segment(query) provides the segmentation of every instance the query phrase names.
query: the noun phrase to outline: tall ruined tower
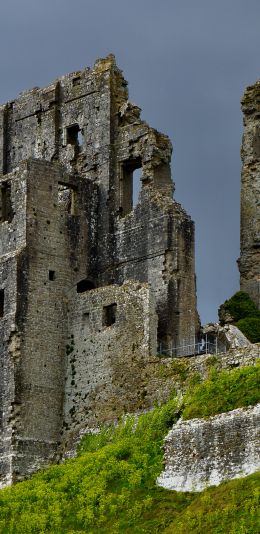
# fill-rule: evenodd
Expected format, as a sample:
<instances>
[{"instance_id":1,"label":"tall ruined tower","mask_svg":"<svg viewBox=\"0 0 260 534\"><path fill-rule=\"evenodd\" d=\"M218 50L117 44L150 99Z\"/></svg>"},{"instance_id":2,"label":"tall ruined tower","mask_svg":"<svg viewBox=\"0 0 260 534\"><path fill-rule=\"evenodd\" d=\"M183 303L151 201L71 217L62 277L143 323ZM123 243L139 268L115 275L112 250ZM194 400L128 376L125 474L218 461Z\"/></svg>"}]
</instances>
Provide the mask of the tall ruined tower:
<instances>
[{"instance_id":1,"label":"tall ruined tower","mask_svg":"<svg viewBox=\"0 0 260 534\"><path fill-rule=\"evenodd\" d=\"M257 81L255 85L248 87L242 99L242 110L244 114L244 131L241 154L242 158L241 206L241 254L239 262L240 280L241 290L247 292L260 309L260 81Z\"/></svg>"},{"instance_id":2,"label":"tall ruined tower","mask_svg":"<svg viewBox=\"0 0 260 534\"><path fill-rule=\"evenodd\" d=\"M0 107L0 296L0 486L21 478L53 459L65 430L86 425L94 426L127 411L133 411L149 405L143 390L142 372L149 359L156 354L158 341L177 346L192 343L198 330L194 265L194 225L190 218L172 197L173 191L170 169L171 145L168 137L149 127L140 117L140 109L128 101L127 85L112 56L97 61L93 69L88 68L65 76L44 89L36 88ZM133 207L133 182L136 169L141 169L141 189L137 205ZM185 355L185 347L179 353Z\"/></svg>"}]
</instances>

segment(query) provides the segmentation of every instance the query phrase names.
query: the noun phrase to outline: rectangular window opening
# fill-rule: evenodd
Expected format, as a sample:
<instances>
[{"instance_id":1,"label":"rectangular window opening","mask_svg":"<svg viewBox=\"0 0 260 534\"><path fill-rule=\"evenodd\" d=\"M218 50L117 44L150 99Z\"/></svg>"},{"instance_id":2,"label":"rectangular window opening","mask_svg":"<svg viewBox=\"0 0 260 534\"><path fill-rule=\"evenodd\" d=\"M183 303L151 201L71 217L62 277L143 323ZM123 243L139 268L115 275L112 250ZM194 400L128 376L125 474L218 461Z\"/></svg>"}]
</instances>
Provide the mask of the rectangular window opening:
<instances>
[{"instance_id":1,"label":"rectangular window opening","mask_svg":"<svg viewBox=\"0 0 260 534\"><path fill-rule=\"evenodd\" d=\"M88 312L84 312L83 315L83 324L85 327L89 327L90 321L90 313Z\"/></svg>"},{"instance_id":2,"label":"rectangular window opening","mask_svg":"<svg viewBox=\"0 0 260 534\"><path fill-rule=\"evenodd\" d=\"M5 301L4 294L4 289L1 289L0 292L0 317L1 319L4 315L4 299Z\"/></svg>"},{"instance_id":3,"label":"rectangular window opening","mask_svg":"<svg viewBox=\"0 0 260 534\"><path fill-rule=\"evenodd\" d=\"M78 86L79 86L81 81L81 77L79 76L77 76L73 78L72 81L72 85L73 87Z\"/></svg>"},{"instance_id":4,"label":"rectangular window opening","mask_svg":"<svg viewBox=\"0 0 260 534\"><path fill-rule=\"evenodd\" d=\"M103 307L103 326L108 327L113 325L116 321L116 315L117 305L118 304L114 303L113 304L106 306Z\"/></svg>"},{"instance_id":5,"label":"rectangular window opening","mask_svg":"<svg viewBox=\"0 0 260 534\"><path fill-rule=\"evenodd\" d=\"M50 281L54 281L56 277L55 271L53 270L49 270L49 279Z\"/></svg>"},{"instance_id":6,"label":"rectangular window opening","mask_svg":"<svg viewBox=\"0 0 260 534\"><path fill-rule=\"evenodd\" d=\"M83 134L78 124L73 124L75 125L68 126L66 129L66 135L65 144L69 144L74 146L77 147L81 147L83 143Z\"/></svg>"},{"instance_id":7,"label":"rectangular window opening","mask_svg":"<svg viewBox=\"0 0 260 534\"><path fill-rule=\"evenodd\" d=\"M142 169L141 160L142 159L138 158L133 160L129 160L123 164L122 169L121 175L120 190L120 201L121 205L119 209L121 216L124 216L131 212L137 203L141 187L141 181Z\"/></svg>"},{"instance_id":8,"label":"rectangular window opening","mask_svg":"<svg viewBox=\"0 0 260 534\"><path fill-rule=\"evenodd\" d=\"M13 214L11 198L11 183L9 182L5 182L0 185L0 222L5 222L6 220L9 224L11 222L13 218Z\"/></svg>"}]
</instances>

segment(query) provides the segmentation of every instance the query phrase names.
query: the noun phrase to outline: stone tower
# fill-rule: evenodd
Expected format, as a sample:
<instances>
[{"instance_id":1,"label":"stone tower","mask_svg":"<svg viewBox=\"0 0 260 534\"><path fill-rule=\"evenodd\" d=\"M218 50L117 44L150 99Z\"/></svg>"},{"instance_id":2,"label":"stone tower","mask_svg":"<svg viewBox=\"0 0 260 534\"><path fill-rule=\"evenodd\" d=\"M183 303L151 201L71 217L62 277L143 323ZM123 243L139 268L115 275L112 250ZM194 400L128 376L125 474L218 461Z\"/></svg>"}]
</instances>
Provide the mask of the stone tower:
<instances>
[{"instance_id":1,"label":"stone tower","mask_svg":"<svg viewBox=\"0 0 260 534\"><path fill-rule=\"evenodd\" d=\"M240 279L241 290L247 292L260 309L260 80L255 85L248 87L242 99L242 110L244 114L244 131L241 154L242 158L241 206L241 253L239 261Z\"/></svg>"},{"instance_id":2,"label":"stone tower","mask_svg":"<svg viewBox=\"0 0 260 534\"><path fill-rule=\"evenodd\" d=\"M190 218L173 198L173 185L170 172L171 146L168 137L149 127L140 117L140 109L128 101L127 84L112 55L96 62L93 69L88 68L65 76L44 89L34 88L0 108L0 292L0 486L20 479L52 460L66 430L85 425L95 426L124 412L147 406L143 390L142 373L147 361L156 354L158 341L177 346L192 343L199 327L197 312L194 266L194 225ZM141 188L137 204L133 206L133 186L136 169L141 171ZM179 349L182 355L190 349Z\"/></svg>"}]
</instances>

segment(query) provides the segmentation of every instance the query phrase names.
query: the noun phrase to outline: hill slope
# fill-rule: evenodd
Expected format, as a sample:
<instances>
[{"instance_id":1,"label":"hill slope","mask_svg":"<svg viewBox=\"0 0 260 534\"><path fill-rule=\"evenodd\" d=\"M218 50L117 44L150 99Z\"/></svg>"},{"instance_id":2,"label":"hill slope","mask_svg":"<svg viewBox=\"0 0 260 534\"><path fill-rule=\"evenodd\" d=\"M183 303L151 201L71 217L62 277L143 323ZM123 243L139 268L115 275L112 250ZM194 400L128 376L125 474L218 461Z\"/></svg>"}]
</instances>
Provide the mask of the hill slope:
<instances>
[{"instance_id":1,"label":"hill slope","mask_svg":"<svg viewBox=\"0 0 260 534\"><path fill-rule=\"evenodd\" d=\"M232 371L212 371L206 381L200 383L198 376L194 376L183 399L174 394L169 402L140 417L131 416L122 421L117 428L112 427L104 429L98 434L88 434L83 438L77 457L37 474L29 481L23 482L0 492L0 532L4 534L27 533L106 533L174 533L215 533L254 534L260 531L259 517L257 511L259 492L259 475L255 474L243 479L226 482L218 487L210 488L201 493L179 493L158 488L154 483L163 466L162 438L182 414L186 418L195 417L205 417L259 402L260 365L255 367L246 367Z\"/></svg>"}]
</instances>

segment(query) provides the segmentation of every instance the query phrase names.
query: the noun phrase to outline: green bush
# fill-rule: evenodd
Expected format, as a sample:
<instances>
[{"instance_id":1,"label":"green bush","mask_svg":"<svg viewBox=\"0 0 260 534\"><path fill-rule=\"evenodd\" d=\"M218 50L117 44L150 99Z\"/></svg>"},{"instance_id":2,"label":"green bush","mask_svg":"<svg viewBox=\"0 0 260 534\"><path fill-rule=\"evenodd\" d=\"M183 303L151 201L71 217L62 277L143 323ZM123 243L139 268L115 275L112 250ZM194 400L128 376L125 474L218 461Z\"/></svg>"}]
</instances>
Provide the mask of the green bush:
<instances>
[{"instance_id":1,"label":"green bush","mask_svg":"<svg viewBox=\"0 0 260 534\"><path fill-rule=\"evenodd\" d=\"M240 291L238 291L229 299L224 302L223 307L226 311L228 311L233 318L235 322L246 317L260 317L260 312L255 303L251 299L247 293Z\"/></svg>"},{"instance_id":2,"label":"green bush","mask_svg":"<svg viewBox=\"0 0 260 534\"><path fill-rule=\"evenodd\" d=\"M230 314L234 321L234 323L249 340L253 343L260 342L260 312L255 303L251 299L247 293L240 291L233 295L230 299L225 301L223 305L220 308L220 316L226 312Z\"/></svg>"},{"instance_id":3,"label":"green bush","mask_svg":"<svg viewBox=\"0 0 260 534\"><path fill-rule=\"evenodd\" d=\"M236 324L236 325L241 331L252 343L256 343L260 342L260 318L258 317L246 317L244 318L239 320Z\"/></svg>"}]
</instances>

